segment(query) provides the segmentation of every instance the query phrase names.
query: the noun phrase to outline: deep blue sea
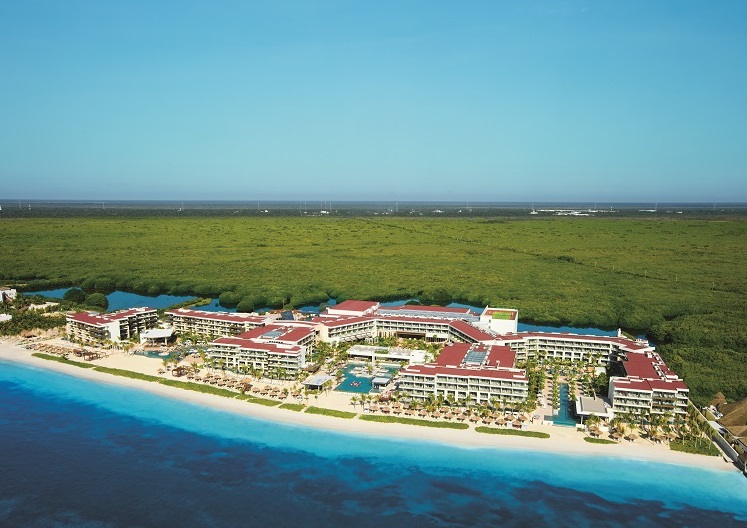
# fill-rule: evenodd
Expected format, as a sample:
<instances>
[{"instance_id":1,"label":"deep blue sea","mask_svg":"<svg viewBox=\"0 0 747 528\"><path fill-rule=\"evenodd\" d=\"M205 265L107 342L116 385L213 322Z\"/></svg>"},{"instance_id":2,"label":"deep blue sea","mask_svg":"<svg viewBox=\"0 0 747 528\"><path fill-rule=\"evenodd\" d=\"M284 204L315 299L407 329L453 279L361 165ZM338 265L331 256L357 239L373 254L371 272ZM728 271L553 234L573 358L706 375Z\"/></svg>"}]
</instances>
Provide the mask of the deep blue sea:
<instances>
[{"instance_id":1,"label":"deep blue sea","mask_svg":"<svg viewBox=\"0 0 747 528\"><path fill-rule=\"evenodd\" d=\"M333 433L267 422L202 407L111 384L97 383L35 368L0 362L0 526L44 527L53 526L117 527L145 526L374 527L467 526L618 526L657 527L664 526L723 527L747 525L747 479L735 472L719 472L644 462L511 451L456 448L427 442L397 441Z\"/></svg>"}]
</instances>

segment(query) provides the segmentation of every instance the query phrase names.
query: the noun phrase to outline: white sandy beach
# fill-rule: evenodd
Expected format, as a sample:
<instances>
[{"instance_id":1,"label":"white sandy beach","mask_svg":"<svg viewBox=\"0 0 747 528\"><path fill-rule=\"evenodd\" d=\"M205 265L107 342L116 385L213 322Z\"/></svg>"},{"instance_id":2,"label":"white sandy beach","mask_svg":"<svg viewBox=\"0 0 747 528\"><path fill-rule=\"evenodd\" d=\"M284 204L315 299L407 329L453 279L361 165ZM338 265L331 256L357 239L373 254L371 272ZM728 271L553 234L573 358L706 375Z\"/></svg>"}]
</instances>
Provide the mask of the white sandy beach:
<instances>
[{"instance_id":1,"label":"white sandy beach","mask_svg":"<svg viewBox=\"0 0 747 528\"><path fill-rule=\"evenodd\" d=\"M145 390L163 396L270 421L289 423L335 431L403 439L409 438L467 447L510 449L553 452L584 456L605 456L699 467L712 470L737 471L733 465L720 457L709 457L672 451L666 444L655 444L641 438L637 441L603 445L585 442L583 433L570 428L532 424L530 430L548 432L552 437L544 439L477 433L472 426L467 430L440 429L399 424L367 422L356 419L343 419L281 409L167 386L156 383L115 376L58 362L32 357L32 351L16 344L11 339L0 340L0 359L52 370L87 379ZM155 374L162 363L156 359L120 353L95 361L99 365ZM334 392L309 403L323 407L353 410L349 403L349 395Z\"/></svg>"}]
</instances>

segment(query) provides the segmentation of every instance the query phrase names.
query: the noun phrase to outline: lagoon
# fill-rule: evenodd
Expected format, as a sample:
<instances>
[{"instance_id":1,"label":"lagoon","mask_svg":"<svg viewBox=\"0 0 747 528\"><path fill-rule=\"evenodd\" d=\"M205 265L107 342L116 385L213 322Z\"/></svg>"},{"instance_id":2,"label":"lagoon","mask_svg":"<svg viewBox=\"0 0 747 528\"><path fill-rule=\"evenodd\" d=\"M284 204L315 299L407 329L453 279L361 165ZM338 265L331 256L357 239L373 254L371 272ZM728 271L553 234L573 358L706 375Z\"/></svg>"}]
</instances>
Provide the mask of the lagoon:
<instances>
[{"instance_id":1,"label":"lagoon","mask_svg":"<svg viewBox=\"0 0 747 528\"><path fill-rule=\"evenodd\" d=\"M157 309L165 308L180 303L194 299L197 299L193 296L177 296L164 294L156 296L148 296L119 290L106 295L108 303L108 311L114 311L131 308L145 306ZM62 288L58 289L28 292L24 292L25 295L39 295L52 298L62 299L64 295L70 288Z\"/></svg>"}]
</instances>

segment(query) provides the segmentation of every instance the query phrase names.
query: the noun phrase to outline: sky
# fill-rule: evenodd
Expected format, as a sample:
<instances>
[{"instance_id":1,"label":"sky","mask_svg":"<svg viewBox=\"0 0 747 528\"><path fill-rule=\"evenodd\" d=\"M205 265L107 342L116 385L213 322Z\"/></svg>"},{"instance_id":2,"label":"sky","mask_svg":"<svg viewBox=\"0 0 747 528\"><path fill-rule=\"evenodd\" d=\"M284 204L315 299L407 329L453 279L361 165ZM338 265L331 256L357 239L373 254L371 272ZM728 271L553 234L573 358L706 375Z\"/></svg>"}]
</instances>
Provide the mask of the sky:
<instances>
[{"instance_id":1,"label":"sky","mask_svg":"<svg viewBox=\"0 0 747 528\"><path fill-rule=\"evenodd\" d=\"M747 2L596 0L514 1L356 0L190 1L7 0L0 2L0 199L347 200L747 202Z\"/></svg>"}]
</instances>

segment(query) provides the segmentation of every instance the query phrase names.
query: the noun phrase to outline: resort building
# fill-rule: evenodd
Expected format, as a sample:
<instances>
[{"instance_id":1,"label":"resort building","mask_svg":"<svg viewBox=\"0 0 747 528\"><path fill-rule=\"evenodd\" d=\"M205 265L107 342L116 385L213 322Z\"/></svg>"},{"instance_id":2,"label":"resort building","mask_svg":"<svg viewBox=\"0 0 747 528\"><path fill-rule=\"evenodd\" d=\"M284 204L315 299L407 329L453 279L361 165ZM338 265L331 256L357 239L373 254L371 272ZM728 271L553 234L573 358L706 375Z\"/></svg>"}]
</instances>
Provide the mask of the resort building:
<instances>
[{"instance_id":1,"label":"resort building","mask_svg":"<svg viewBox=\"0 0 747 528\"><path fill-rule=\"evenodd\" d=\"M262 371L266 376L293 377L305 367L307 355L311 353L316 334L314 329L310 327L281 325L281 324L259 327L234 337L221 337L211 342L206 354L220 366L237 372Z\"/></svg>"},{"instance_id":2,"label":"resort building","mask_svg":"<svg viewBox=\"0 0 747 528\"><path fill-rule=\"evenodd\" d=\"M109 340L115 342L123 341L135 337L145 330L155 327L158 322L158 315L156 310L148 307L141 307L104 314L84 313L67 314L66 332L71 339L85 342L98 343Z\"/></svg>"},{"instance_id":3,"label":"resort building","mask_svg":"<svg viewBox=\"0 0 747 528\"><path fill-rule=\"evenodd\" d=\"M211 312L181 308L166 311L174 327L176 334L193 334L208 337L237 335L256 327L262 326L273 321L274 317L261 316L254 314L219 312Z\"/></svg>"},{"instance_id":4,"label":"resort building","mask_svg":"<svg viewBox=\"0 0 747 528\"><path fill-rule=\"evenodd\" d=\"M687 413L689 390L685 384L674 372L670 371L665 363L658 354L652 351L630 352L624 354L620 363L625 375L611 377L609 384L609 397L616 413L629 413L635 415L650 415L657 414L667 416L671 421L678 415L684 417Z\"/></svg>"},{"instance_id":5,"label":"resort building","mask_svg":"<svg viewBox=\"0 0 747 528\"><path fill-rule=\"evenodd\" d=\"M514 368L516 354L508 347L504 346L459 343L445 347L435 362L423 365L411 365L401 369L398 390L416 399L426 399L430 396L442 396L448 401L459 401L467 399L476 403L501 402L507 404L515 404L525 401L528 396L528 380L524 371Z\"/></svg>"},{"instance_id":6,"label":"resort building","mask_svg":"<svg viewBox=\"0 0 747 528\"><path fill-rule=\"evenodd\" d=\"M518 329L518 310L512 309L496 308L486 307L480 316L478 326L496 334L501 334L516 333Z\"/></svg>"},{"instance_id":7,"label":"resort building","mask_svg":"<svg viewBox=\"0 0 747 528\"><path fill-rule=\"evenodd\" d=\"M621 336L616 337L606 336L582 335L566 333L523 332L517 334L500 336L495 342L509 346L516 354L518 362L529 359L555 359L597 365L608 365L613 362L620 360L625 353L632 352L642 353L647 352L653 352L654 348L644 340L638 340L634 341Z\"/></svg>"},{"instance_id":8,"label":"resort building","mask_svg":"<svg viewBox=\"0 0 747 528\"><path fill-rule=\"evenodd\" d=\"M314 318L311 322L317 324L320 341L335 344L356 341L374 339L377 335L376 320L373 316L355 316L351 317L342 317L338 318L322 317Z\"/></svg>"}]
</instances>

